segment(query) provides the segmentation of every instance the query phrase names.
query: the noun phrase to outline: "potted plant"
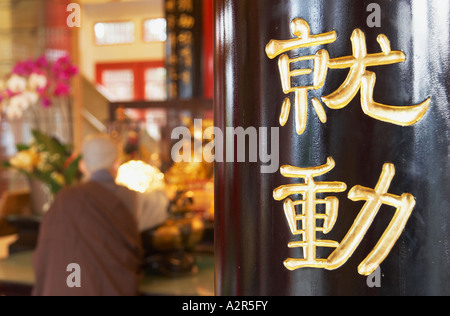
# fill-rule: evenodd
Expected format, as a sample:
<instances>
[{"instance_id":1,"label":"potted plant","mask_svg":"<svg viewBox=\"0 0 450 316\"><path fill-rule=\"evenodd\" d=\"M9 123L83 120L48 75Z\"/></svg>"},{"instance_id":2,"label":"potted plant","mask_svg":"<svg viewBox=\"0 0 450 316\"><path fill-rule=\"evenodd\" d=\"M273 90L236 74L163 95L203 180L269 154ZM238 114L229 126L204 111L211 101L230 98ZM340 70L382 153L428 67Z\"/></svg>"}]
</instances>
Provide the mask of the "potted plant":
<instances>
[{"instance_id":1,"label":"potted plant","mask_svg":"<svg viewBox=\"0 0 450 316\"><path fill-rule=\"evenodd\" d=\"M80 177L79 164L81 157L73 155L69 147L61 143L58 139L44 134L37 130L32 131L33 139L30 144L21 144L17 145L17 154L8 161L3 163L3 168L12 168L22 173L30 180L31 196L33 211L36 215L42 215L48 210L55 195L64 187L73 185L77 183Z\"/></svg>"}]
</instances>

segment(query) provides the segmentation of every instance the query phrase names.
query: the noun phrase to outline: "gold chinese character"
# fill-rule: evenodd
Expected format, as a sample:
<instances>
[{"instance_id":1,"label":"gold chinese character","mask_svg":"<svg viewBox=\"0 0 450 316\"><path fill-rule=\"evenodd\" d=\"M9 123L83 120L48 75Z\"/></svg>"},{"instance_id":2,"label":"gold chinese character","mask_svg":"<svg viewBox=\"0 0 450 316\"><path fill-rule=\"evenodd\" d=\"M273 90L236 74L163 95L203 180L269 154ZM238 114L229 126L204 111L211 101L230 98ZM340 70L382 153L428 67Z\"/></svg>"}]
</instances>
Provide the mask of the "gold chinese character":
<instances>
[{"instance_id":1,"label":"gold chinese character","mask_svg":"<svg viewBox=\"0 0 450 316\"><path fill-rule=\"evenodd\" d=\"M414 196L410 194L404 194L400 196L389 194L388 191L395 174L395 166L392 164L385 164L383 168L382 174L375 190L360 186L354 186L347 196L353 201L367 201L362 209L353 225L340 245L331 255L328 259L329 269L335 269L340 267L351 257L372 224L382 205L387 205L396 208L394 216L388 227L375 247L369 255L361 264L358 268L359 273L367 276L372 274L387 257L403 231L411 215L416 203Z\"/></svg>"},{"instance_id":2,"label":"gold chinese character","mask_svg":"<svg viewBox=\"0 0 450 316\"><path fill-rule=\"evenodd\" d=\"M195 23L195 18L192 16L187 14L183 14L179 17L178 22L178 26L183 29L191 29L194 27Z\"/></svg>"},{"instance_id":3,"label":"gold chinese character","mask_svg":"<svg viewBox=\"0 0 450 316\"><path fill-rule=\"evenodd\" d=\"M192 75L190 70L186 70L181 73L181 79L182 83L186 85L190 85L191 83L191 79Z\"/></svg>"},{"instance_id":4,"label":"gold chinese character","mask_svg":"<svg viewBox=\"0 0 450 316\"><path fill-rule=\"evenodd\" d=\"M180 64L185 67L188 68L192 68L193 63L193 59L192 48L189 46L188 46L181 48L179 53L181 61Z\"/></svg>"},{"instance_id":5,"label":"gold chinese character","mask_svg":"<svg viewBox=\"0 0 450 316\"><path fill-rule=\"evenodd\" d=\"M287 185L282 186L274 190L274 199L278 201L285 199L284 210L292 235L300 235L303 240L289 243L290 248L303 248L303 259L287 259L284 263L286 268L293 271L302 268L321 268L334 271L344 265L353 254L363 239L383 204L397 208L394 216L388 227L373 250L357 269L361 275L371 275L387 257L403 231L415 206L415 198L410 193L399 196L388 193L390 185L395 175L395 166L391 164L385 164L379 181L375 189L358 186L353 187L347 197L353 201L367 201L344 239L341 243L327 240L317 240L317 231L327 234L333 229L338 217L339 200L335 197L328 197L322 200L316 198L317 193L337 193L344 192L348 186L342 182L315 182L313 178L329 173L335 166L335 161L329 157L327 163L320 167L304 169L288 166L282 167L281 172L284 177L304 179L304 183ZM336 248L332 254L326 259L317 259L316 252L316 247ZM287 197L298 194L303 195L303 200L294 202ZM325 205L325 213L318 213L316 209L318 205ZM296 206L301 206L303 212L298 216ZM324 221L323 227L316 227L319 219ZM302 229L297 228L300 221Z\"/></svg>"},{"instance_id":6,"label":"gold chinese character","mask_svg":"<svg viewBox=\"0 0 450 316\"><path fill-rule=\"evenodd\" d=\"M179 77L176 66L169 66L168 71L168 77L170 81L177 81Z\"/></svg>"},{"instance_id":7,"label":"gold chinese character","mask_svg":"<svg viewBox=\"0 0 450 316\"><path fill-rule=\"evenodd\" d=\"M178 11L181 12L193 12L194 8L193 0L178 0Z\"/></svg>"},{"instance_id":8,"label":"gold chinese character","mask_svg":"<svg viewBox=\"0 0 450 316\"><path fill-rule=\"evenodd\" d=\"M175 67L178 63L179 59L177 54L175 50L173 50L170 53L169 57L168 55L168 61L169 65L175 65Z\"/></svg>"},{"instance_id":9,"label":"gold chinese character","mask_svg":"<svg viewBox=\"0 0 450 316\"><path fill-rule=\"evenodd\" d=\"M373 98L373 94L376 78L376 74L366 70L367 67L393 64L404 62L406 59L405 53L398 51L391 51L391 47L389 39L384 34L378 35L378 41L382 49L382 53L372 54L368 54L367 49L365 35L360 29L356 29L353 33L351 39L353 47L353 56L342 57L330 60L328 66L331 69L341 69L350 68L350 72L343 84L333 93L328 96L322 98L323 102L330 108L335 109L341 109L347 106L354 98L359 91L361 92L361 103L364 113L369 116L378 120L402 126L409 126L418 122L426 113L431 103L431 98L418 105L412 106L390 106L374 102Z\"/></svg>"},{"instance_id":10,"label":"gold chinese character","mask_svg":"<svg viewBox=\"0 0 450 316\"><path fill-rule=\"evenodd\" d=\"M171 31L173 31L176 27L176 16L173 14L168 14L166 20L167 18L167 29Z\"/></svg>"},{"instance_id":11,"label":"gold chinese character","mask_svg":"<svg viewBox=\"0 0 450 316\"><path fill-rule=\"evenodd\" d=\"M314 268L326 268L328 264L326 259L318 259L316 256L316 247L326 247L335 248L339 246L338 242L325 240L317 240L317 232L320 231L326 234L331 231L338 217L338 210L339 200L335 197L328 197L322 200L317 198L317 193L335 193L344 192L347 188L346 184L341 182L317 182L313 179L329 172L335 167L335 161L330 157L325 165L318 167L305 169L289 166L285 166L281 168L281 172L284 177L305 179L303 184L294 184L281 186L274 191L274 199L280 201L292 195L301 194L304 200L294 201L287 199L284 204L284 211L291 231L293 235L301 235L302 241L289 243L289 248L303 248L303 253L304 259L287 259L284 263L289 270L294 270L307 267ZM325 205L325 214L319 214L315 211L318 205ZM324 227L317 227L316 223L318 219L324 220ZM296 206L301 206L303 212L297 216ZM298 229L297 222L302 221L302 229Z\"/></svg>"},{"instance_id":12,"label":"gold chinese character","mask_svg":"<svg viewBox=\"0 0 450 316\"><path fill-rule=\"evenodd\" d=\"M178 86L176 82L170 82L169 85L169 96L172 98L177 98L178 96Z\"/></svg>"},{"instance_id":13,"label":"gold chinese character","mask_svg":"<svg viewBox=\"0 0 450 316\"><path fill-rule=\"evenodd\" d=\"M295 114L296 130L299 135L303 134L306 128L308 112L308 90L317 90L323 87L327 73L329 58L329 53L325 50L320 50L314 55L290 59L287 54L283 54L279 59L279 67L283 90L284 94L295 93L294 110ZM284 41L272 40L266 47L266 52L269 58L274 58L285 52L295 49L333 43L337 37L336 31L317 35L311 35L309 26L307 22L301 19L295 19L291 24L291 32L298 38ZM291 65L298 62L308 60L314 60L314 77L312 86L292 87L291 78L296 76L307 75L313 73L313 69L303 69L291 71ZM288 96L283 103L280 118L280 125L285 126L289 118L291 106L291 101ZM320 120L324 123L328 120L322 105L316 97L312 99L313 106Z\"/></svg>"},{"instance_id":14,"label":"gold chinese character","mask_svg":"<svg viewBox=\"0 0 450 316\"><path fill-rule=\"evenodd\" d=\"M361 105L365 114L378 120L402 126L409 126L418 122L426 113L431 103L430 98L420 104L411 106L391 106L378 103L373 100L373 92L376 80L375 73L368 71L366 67L394 64L404 62L406 58L405 53L398 51L392 51L389 39L383 34L378 36L378 41L381 47L382 53L368 54L365 35L359 28L355 30L351 38L353 49L353 55L334 59L330 59L329 54L326 50L322 49L312 56L297 57L292 59L285 53L297 49L333 43L338 38L335 31L317 35L311 35L309 24L301 19L294 19L291 25L291 32L298 38L287 40L271 40L266 47L266 55L272 59L280 55L278 65L284 94L295 93L295 105L294 110L295 114L296 130L299 135L303 134L306 128L308 113L308 91L321 89L324 85L328 69L343 69L350 68L350 72L343 84L333 93L320 99L330 108L335 110L345 108L354 98L359 91L361 95ZM291 78L313 73L313 84L309 86L293 87ZM280 125L285 126L289 118L291 107L291 98L286 98L283 103L280 118ZM321 122L326 124L327 116L319 98L312 98L313 107ZM291 70L294 63L308 60L314 60L314 69L301 69Z\"/></svg>"},{"instance_id":15,"label":"gold chinese character","mask_svg":"<svg viewBox=\"0 0 450 316\"><path fill-rule=\"evenodd\" d=\"M193 35L191 31L181 31L177 38L177 42L181 45L192 45L193 43Z\"/></svg>"},{"instance_id":16,"label":"gold chinese character","mask_svg":"<svg viewBox=\"0 0 450 316\"><path fill-rule=\"evenodd\" d=\"M171 12L173 12L175 9L175 0L166 0L166 11Z\"/></svg>"}]
</instances>

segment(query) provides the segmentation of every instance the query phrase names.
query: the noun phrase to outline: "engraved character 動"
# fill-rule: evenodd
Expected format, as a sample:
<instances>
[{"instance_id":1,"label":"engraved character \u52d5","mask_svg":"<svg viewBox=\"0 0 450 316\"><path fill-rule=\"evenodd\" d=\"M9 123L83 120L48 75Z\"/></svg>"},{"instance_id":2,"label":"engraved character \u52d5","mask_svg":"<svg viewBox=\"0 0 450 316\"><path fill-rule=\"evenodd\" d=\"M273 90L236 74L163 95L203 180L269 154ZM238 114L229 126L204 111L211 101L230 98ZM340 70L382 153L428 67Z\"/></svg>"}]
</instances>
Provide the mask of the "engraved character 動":
<instances>
[{"instance_id":1,"label":"engraved character \u52d5","mask_svg":"<svg viewBox=\"0 0 450 316\"><path fill-rule=\"evenodd\" d=\"M341 243L327 240L317 240L317 231L327 234L333 229L338 217L339 200L335 197L330 197L320 200L316 198L317 193L335 193L344 192L348 186L342 182L316 182L313 178L329 173L335 166L335 161L329 157L327 163L323 166L305 169L289 166L282 167L281 172L284 177L303 179L305 183L285 185L274 190L274 199L278 201L286 199L284 206L285 215L292 234L301 236L302 241L289 243L290 248L303 248L303 258L289 258L284 263L286 268L293 271L302 268L320 268L334 271L344 265L353 254L359 245L378 214L382 205L387 205L396 208L394 216L389 225L375 247L358 268L358 272L362 275L371 275L387 257L404 230L416 203L413 195L406 193L400 196L388 193L389 188L395 175L395 166L389 163L385 164L379 181L374 190L358 185L352 188L348 195L349 199L353 201L366 201L354 223ZM316 252L317 247L336 248L327 259L317 259ZM303 200L294 202L288 196L302 194ZM325 214L317 214L317 205L325 205ZM317 227L317 219L324 219L324 227ZM301 206L303 212L298 216L295 206ZM298 228L297 222L301 222L302 229Z\"/></svg>"}]
</instances>

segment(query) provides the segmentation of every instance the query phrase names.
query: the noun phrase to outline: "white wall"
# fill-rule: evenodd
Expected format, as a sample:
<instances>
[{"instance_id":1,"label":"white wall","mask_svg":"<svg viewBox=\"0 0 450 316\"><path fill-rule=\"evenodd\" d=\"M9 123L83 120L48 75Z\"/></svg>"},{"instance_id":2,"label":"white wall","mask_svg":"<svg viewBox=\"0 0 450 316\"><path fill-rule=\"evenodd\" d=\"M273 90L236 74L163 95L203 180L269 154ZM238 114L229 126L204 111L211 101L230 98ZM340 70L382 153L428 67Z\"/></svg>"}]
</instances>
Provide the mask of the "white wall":
<instances>
[{"instance_id":1,"label":"white wall","mask_svg":"<svg viewBox=\"0 0 450 316\"><path fill-rule=\"evenodd\" d=\"M123 62L134 61L163 60L165 55L165 43L145 43L143 40L143 21L148 18L155 18L164 17L164 9L163 0L128 1L124 2L118 2L96 3L96 1L90 0L81 4L82 12L80 34L81 73L90 81L95 82L95 64L101 62ZM98 22L131 21L135 21L135 43L129 44L102 46L96 45L94 39L94 25Z\"/></svg>"}]
</instances>

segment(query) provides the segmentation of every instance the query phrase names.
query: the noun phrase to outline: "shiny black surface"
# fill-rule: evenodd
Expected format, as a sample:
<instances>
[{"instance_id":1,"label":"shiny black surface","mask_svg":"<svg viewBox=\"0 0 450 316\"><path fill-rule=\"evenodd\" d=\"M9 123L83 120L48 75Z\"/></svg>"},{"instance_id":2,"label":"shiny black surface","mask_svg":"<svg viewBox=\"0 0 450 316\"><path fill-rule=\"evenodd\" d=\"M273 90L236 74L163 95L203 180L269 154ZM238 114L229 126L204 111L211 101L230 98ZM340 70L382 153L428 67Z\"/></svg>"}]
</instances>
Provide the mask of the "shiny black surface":
<instances>
[{"instance_id":1,"label":"shiny black surface","mask_svg":"<svg viewBox=\"0 0 450 316\"><path fill-rule=\"evenodd\" d=\"M294 239L287 225L282 203L273 200L272 191L280 185L296 182L276 174L260 174L260 163L216 163L216 185L216 288L219 295L450 295L450 148L449 69L450 54L449 31L449 0L369 0L215 0L216 33L215 46L215 107L216 125L224 130L228 126L280 127L278 121L284 95L279 77L277 59L271 60L265 55L265 47L271 39L291 39L290 22L295 18L303 18L310 24L312 35L337 30L337 42L324 46L332 58L353 54L350 37L354 29L359 28L366 34L368 53L380 53L377 35L384 34L390 39L392 50L402 50L407 56L405 63L368 68L378 76L373 97L378 102L391 105L414 105L431 97L432 105L423 119L413 127L401 127L375 120L365 115L361 109L359 93L349 105L340 111L325 107L329 121L324 124L319 121L310 103L307 127L303 135L296 135L293 111L286 126L280 129L280 165L310 167L325 164L327 157L333 157L336 162L334 170L320 179L345 182L349 188L343 194L332 194L340 200L338 221L326 238L341 242L365 202L351 202L346 195L355 184L374 188L380 176L383 164L390 162L396 166L396 175L388 192L395 194L412 193L418 201L404 232L381 267L382 273L381 288L368 288L366 278L358 274L357 267L375 246L393 216L393 209L383 206L368 233L350 260L338 270L304 269L291 272L284 268L283 260L297 255L298 251L288 249L287 244ZM328 95L340 86L348 74L348 70L329 70L323 90L309 92L310 98ZM381 6L381 28L370 28L367 24L367 5L375 2ZM302 54L313 54L320 48L303 49ZM295 84L311 84L302 77Z\"/></svg>"}]
</instances>

